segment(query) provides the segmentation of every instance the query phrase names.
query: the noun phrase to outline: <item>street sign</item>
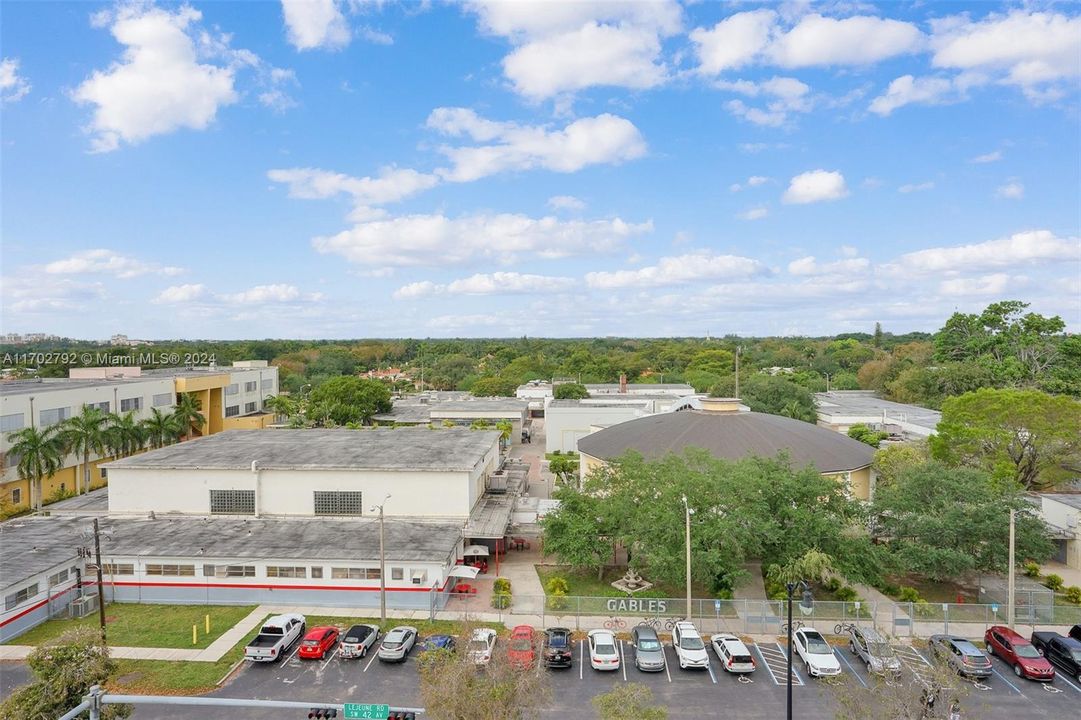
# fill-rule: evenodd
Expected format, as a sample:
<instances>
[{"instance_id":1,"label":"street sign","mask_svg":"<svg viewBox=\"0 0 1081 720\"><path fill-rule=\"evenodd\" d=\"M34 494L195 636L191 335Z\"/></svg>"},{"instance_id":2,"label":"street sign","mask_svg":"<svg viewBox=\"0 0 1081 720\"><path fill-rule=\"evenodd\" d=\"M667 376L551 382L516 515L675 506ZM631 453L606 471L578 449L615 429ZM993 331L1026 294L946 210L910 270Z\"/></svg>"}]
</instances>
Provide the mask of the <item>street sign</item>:
<instances>
[{"instance_id":1,"label":"street sign","mask_svg":"<svg viewBox=\"0 0 1081 720\"><path fill-rule=\"evenodd\" d=\"M715 600L715 609L718 614L721 608L721 601L719 600Z\"/></svg>"},{"instance_id":2,"label":"street sign","mask_svg":"<svg viewBox=\"0 0 1081 720\"><path fill-rule=\"evenodd\" d=\"M992 603L991 608L992 613L998 614L997 613L999 608L998 604L993 604Z\"/></svg>"},{"instance_id":3,"label":"street sign","mask_svg":"<svg viewBox=\"0 0 1081 720\"><path fill-rule=\"evenodd\" d=\"M389 717L390 709L390 705L346 703L344 706L344 712L343 717L361 720L385 720Z\"/></svg>"}]
</instances>

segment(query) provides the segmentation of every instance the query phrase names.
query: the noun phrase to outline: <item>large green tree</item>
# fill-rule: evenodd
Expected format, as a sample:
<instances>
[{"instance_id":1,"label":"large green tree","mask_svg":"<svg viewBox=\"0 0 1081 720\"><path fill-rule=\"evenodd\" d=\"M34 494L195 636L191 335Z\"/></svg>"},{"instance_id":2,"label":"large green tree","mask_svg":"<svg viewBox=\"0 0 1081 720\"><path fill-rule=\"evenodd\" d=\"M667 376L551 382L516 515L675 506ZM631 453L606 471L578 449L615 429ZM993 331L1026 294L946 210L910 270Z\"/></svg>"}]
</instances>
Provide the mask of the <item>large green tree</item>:
<instances>
[{"instance_id":1,"label":"large green tree","mask_svg":"<svg viewBox=\"0 0 1081 720\"><path fill-rule=\"evenodd\" d=\"M381 382L364 378L349 376L342 376L329 379L312 390L310 399L313 406L320 405L327 407L327 415L336 425L344 425L351 422L369 424L375 414L389 412L391 408L391 397L389 389Z\"/></svg>"},{"instance_id":2,"label":"large green tree","mask_svg":"<svg viewBox=\"0 0 1081 720\"><path fill-rule=\"evenodd\" d=\"M202 432L206 419L201 410L201 403L195 395L190 393L181 393L175 408L174 413L186 439L191 437L193 431Z\"/></svg>"},{"instance_id":3,"label":"large green tree","mask_svg":"<svg viewBox=\"0 0 1081 720\"><path fill-rule=\"evenodd\" d=\"M28 481L31 489L31 503L35 510L41 511L43 499L43 480L59 471L63 466L64 449L62 440L59 434L59 426L53 425L40 430L34 427L23 428L9 436L10 447L8 452L17 458L17 471L20 479Z\"/></svg>"},{"instance_id":4,"label":"large green tree","mask_svg":"<svg viewBox=\"0 0 1081 720\"><path fill-rule=\"evenodd\" d=\"M553 395L554 399L583 399L589 397L589 392L585 385L578 383L561 383L554 386L553 391Z\"/></svg>"},{"instance_id":5,"label":"large green tree","mask_svg":"<svg viewBox=\"0 0 1081 720\"><path fill-rule=\"evenodd\" d=\"M82 478L82 492L90 492L91 483L90 454L105 454L108 416L98 408L90 405L84 405L80 413L64 421L59 430L61 441L66 451L81 457L80 467ZM76 494L80 493L80 481L77 474L75 485Z\"/></svg>"},{"instance_id":6,"label":"large green tree","mask_svg":"<svg viewBox=\"0 0 1081 720\"><path fill-rule=\"evenodd\" d=\"M60 717L81 703L92 685L103 685L115 675L117 667L98 633L84 629L66 633L54 642L35 649L26 659L33 676L30 683L14 689L0 706L0 716L7 718L23 718L37 720ZM101 711L102 720L114 720L131 715L131 706L108 704Z\"/></svg>"},{"instance_id":7,"label":"large green tree","mask_svg":"<svg viewBox=\"0 0 1081 720\"><path fill-rule=\"evenodd\" d=\"M470 387L470 391L474 396L481 397L514 397L518 385L512 381L498 377L482 377L473 382Z\"/></svg>"},{"instance_id":8,"label":"large green tree","mask_svg":"<svg viewBox=\"0 0 1081 720\"><path fill-rule=\"evenodd\" d=\"M930 441L934 457L950 464L981 468L1001 479L1012 479L1028 490L1047 488L1073 476L1081 465L1081 402L1065 396L1052 396L1037 390L984 389L946 400L936 435Z\"/></svg>"},{"instance_id":9,"label":"large green tree","mask_svg":"<svg viewBox=\"0 0 1081 720\"><path fill-rule=\"evenodd\" d=\"M873 535L884 544L899 569L937 580L952 578L969 571L1001 572L1008 567L1008 516L1011 509L1016 510L1016 544L1018 560L1045 561L1053 550L1045 526L1026 501L1019 485L999 482L982 469L954 468L932 461L905 470L892 482L878 489L873 503L871 523Z\"/></svg>"}]
</instances>

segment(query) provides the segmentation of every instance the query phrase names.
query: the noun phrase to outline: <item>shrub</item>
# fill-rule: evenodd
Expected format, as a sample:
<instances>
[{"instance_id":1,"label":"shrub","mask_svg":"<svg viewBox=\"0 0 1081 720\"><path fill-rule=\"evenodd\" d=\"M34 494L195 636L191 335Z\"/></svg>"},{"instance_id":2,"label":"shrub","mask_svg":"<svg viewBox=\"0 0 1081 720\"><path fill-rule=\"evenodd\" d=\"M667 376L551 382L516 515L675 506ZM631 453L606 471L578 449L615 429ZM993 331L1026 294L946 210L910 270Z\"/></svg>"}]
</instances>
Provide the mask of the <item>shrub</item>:
<instances>
[{"instance_id":1,"label":"shrub","mask_svg":"<svg viewBox=\"0 0 1081 720\"><path fill-rule=\"evenodd\" d=\"M549 595L567 595L569 591L569 586L567 581L565 578L557 576L552 576L546 583L546 590Z\"/></svg>"},{"instance_id":2,"label":"shrub","mask_svg":"<svg viewBox=\"0 0 1081 720\"><path fill-rule=\"evenodd\" d=\"M1023 571L1026 576L1032 578L1039 578L1040 574L1040 567L1038 563L1030 561L1023 564Z\"/></svg>"},{"instance_id":3,"label":"shrub","mask_svg":"<svg viewBox=\"0 0 1081 720\"><path fill-rule=\"evenodd\" d=\"M923 601L919 593L915 588L909 587L900 587L898 594L898 599L903 602L909 602L918 603Z\"/></svg>"},{"instance_id":4,"label":"shrub","mask_svg":"<svg viewBox=\"0 0 1081 720\"><path fill-rule=\"evenodd\" d=\"M1062 589L1064 582L1061 576L1053 573L1045 576L1043 584L1054 592L1058 592Z\"/></svg>"},{"instance_id":5,"label":"shrub","mask_svg":"<svg viewBox=\"0 0 1081 720\"><path fill-rule=\"evenodd\" d=\"M930 617L935 611L935 607L931 606L926 600L920 599L914 602L914 608L917 615L923 617Z\"/></svg>"},{"instance_id":6,"label":"shrub","mask_svg":"<svg viewBox=\"0 0 1081 720\"><path fill-rule=\"evenodd\" d=\"M830 577L822 583L823 589L831 593L836 593L841 589L842 585L841 580L835 577Z\"/></svg>"},{"instance_id":7,"label":"shrub","mask_svg":"<svg viewBox=\"0 0 1081 720\"><path fill-rule=\"evenodd\" d=\"M729 600L733 599L734 594L732 590L728 588L722 588L717 591L715 595L716 599L725 600Z\"/></svg>"},{"instance_id":8,"label":"shrub","mask_svg":"<svg viewBox=\"0 0 1081 720\"><path fill-rule=\"evenodd\" d=\"M1066 599L1071 602L1077 604L1081 604L1081 587L1077 586L1071 586L1066 589L1065 594Z\"/></svg>"},{"instance_id":9,"label":"shrub","mask_svg":"<svg viewBox=\"0 0 1081 720\"><path fill-rule=\"evenodd\" d=\"M547 606L549 610L556 611L561 611L567 609L569 602L565 592L551 592L551 590L547 600Z\"/></svg>"},{"instance_id":10,"label":"shrub","mask_svg":"<svg viewBox=\"0 0 1081 720\"><path fill-rule=\"evenodd\" d=\"M857 591L850 586L843 586L834 592L837 600L845 602L851 602L856 601L859 597Z\"/></svg>"},{"instance_id":11,"label":"shrub","mask_svg":"<svg viewBox=\"0 0 1081 720\"><path fill-rule=\"evenodd\" d=\"M511 595L508 593L493 593L491 603L492 607L498 609L505 609L510 607L511 603Z\"/></svg>"},{"instance_id":12,"label":"shrub","mask_svg":"<svg viewBox=\"0 0 1081 720\"><path fill-rule=\"evenodd\" d=\"M509 579L500 577L493 582L493 592L499 594L511 594L511 584Z\"/></svg>"}]
</instances>

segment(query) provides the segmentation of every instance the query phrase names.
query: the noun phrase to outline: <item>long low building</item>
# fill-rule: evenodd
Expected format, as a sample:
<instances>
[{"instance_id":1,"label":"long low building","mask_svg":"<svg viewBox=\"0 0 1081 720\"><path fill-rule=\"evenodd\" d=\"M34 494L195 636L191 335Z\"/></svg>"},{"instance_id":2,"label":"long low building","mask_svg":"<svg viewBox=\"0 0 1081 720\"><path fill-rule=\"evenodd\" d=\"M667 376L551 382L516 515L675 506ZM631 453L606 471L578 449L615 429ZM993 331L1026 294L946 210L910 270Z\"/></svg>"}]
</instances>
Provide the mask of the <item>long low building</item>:
<instances>
[{"instance_id":1,"label":"long low building","mask_svg":"<svg viewBox=\"0 0 1081 720\"><path fill-rule=\"evenodd\" d=\"M379 523L378 519L157 517L152 518L108 517L100 519L104 595L107 601L191 604L237 604L262 603L363 607L378 607L380 595ZM3 526L3 542L0 546L0 587L6 602L0 621L0 641L6 641L51 617L66 615L73 600L96 592L96 572L87 556L93 548L91 517L29 517ZM463 550L462 524L393 518L384 521L387 606L428 610L443 607Z\"/></svg>"},{"instance_id":2,"label":"long low building","mask_svg":"<svg viewBox=\"0 0 1081 720\"><path fill-rule=\"evenodd\" d=\"M880 398L872 391L856 390L852 391L833 391L815 394L815 402L817 407L818 425L845 434L854 424L864 424L873 429L887 432L898 439L914 439L927 438L934 433L941 418L941 412L919 406L894 402Z\"/></svg>"},{"instance_id":3,"label":"long low building","mask_svg":"<svg viewBox=\"0 0 1081 720\"><path fill-rule=\"evenodd\" d=\"M109 510L114 513L166 513L263 516L364 516L388 494L394 497L384 504L386 515L434 518L467 518L484 493L499 462L499 432L452 428L316 429L224 432L105 464L110 483Z\"/></svg>"}]
</instances>

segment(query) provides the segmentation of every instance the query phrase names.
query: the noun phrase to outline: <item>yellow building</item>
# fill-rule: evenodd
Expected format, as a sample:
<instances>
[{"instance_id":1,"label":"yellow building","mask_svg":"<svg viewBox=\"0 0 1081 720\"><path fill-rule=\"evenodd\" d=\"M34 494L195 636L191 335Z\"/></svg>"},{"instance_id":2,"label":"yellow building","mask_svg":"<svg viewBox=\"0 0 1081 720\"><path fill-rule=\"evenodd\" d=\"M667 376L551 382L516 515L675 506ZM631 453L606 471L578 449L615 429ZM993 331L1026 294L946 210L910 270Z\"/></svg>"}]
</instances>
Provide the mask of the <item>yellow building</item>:
<instances>
[{"instance_id":1,"label":"yellow building","mask_svg":"<svg viewBox=\"0 0 1081 720\"><path fill-rule=\"evenodd\" d=\"M197 399L206 422L199 434L212 434L231 429L261 429L271 425L274 415L264 411L265 398L278 393L278 369L262 361L244 361L225 367L174 368L145 370L136 367L72 368L69 378L20 380L0 382L0 508L5 513L31 507L30 481L18 478L18 457L10 452L11 434L26 427L43 428L58 424L79 413L85 405L95 407L106 413L134 413L137 420L145 420L155 408L163 412L174 411L179 394L193 394ZM44 502L82 490L81 456L69 455L58 473L42 480L42 496ZM97 466L115 458L91 455L91 487L101 487L107 480Z\"/></svg>"},{"instance_id":2,"label":"yellow building","mask_svg":"<svg viewBox=\"0 0 1081 720\"><path fill-rule=\"evenodd\" d=\"M869 445L811 424L781 416L741 411L738 399L703 398L698 401L700 408L657 414L612 425L579 439L580 469L583 475L630 450L636 451L648 459L660 458L670 453L679 454L692 447L702 448L719 459L738 460L748 457L774 457L784 451L795 468L812 465L822 474L844 483L854 499L870 500L874 491L874 474L871 467L874 451Z\"/></svg>"}]
</instances>

